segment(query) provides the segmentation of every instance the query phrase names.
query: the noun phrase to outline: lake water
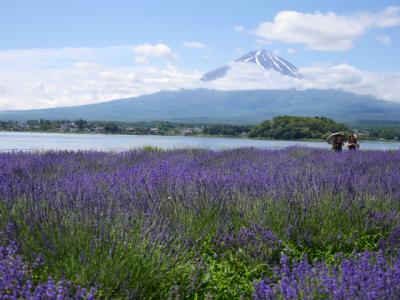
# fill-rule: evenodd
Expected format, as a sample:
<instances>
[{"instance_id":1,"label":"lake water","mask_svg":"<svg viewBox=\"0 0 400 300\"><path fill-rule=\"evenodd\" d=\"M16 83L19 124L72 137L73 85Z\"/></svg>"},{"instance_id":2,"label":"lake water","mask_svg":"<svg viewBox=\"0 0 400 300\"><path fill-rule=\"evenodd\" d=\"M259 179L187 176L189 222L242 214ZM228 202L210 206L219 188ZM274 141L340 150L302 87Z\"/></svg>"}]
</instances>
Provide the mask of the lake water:
<instances>
[{"instance_id":1,"label":"lake water","mask_svg":"<svg viewBox=\"0 0 400 300\"><path fill-rule=\"evenodd\" d=\"M55 150L91 150L122 151L134 148L141 148L147 146L153 146L165 149L188 148L205 148L215 150L233 148L251 147L271 149L280 149L294 145L329 149L330 145L325 142L282 141L270 140L259 140L232 138L208 137L163 136L108 135L45 133L5 132L0 132L0 151L8 151ZM400 149L400 143L390 142L366 142L361 141L361 149L368 150L396 150Z\"/></svg>"}]
</instances>

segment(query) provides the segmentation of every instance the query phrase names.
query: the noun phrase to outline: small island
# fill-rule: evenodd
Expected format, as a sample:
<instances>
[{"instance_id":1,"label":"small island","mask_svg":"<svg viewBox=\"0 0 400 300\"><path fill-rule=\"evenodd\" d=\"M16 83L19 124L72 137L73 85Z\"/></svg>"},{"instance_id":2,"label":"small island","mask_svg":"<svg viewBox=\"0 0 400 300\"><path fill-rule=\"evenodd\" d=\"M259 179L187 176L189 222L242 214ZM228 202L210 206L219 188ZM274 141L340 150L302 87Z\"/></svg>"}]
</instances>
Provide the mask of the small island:
<instances>
[{"instance_id":1,"label":"small island","mask_svg":"<svg viewBox=\"0 0 400 300\"><path fill-rule=\"evenodd\" d=\"M310 117L288 116L279 116L253 127L249 133L249 137L256 138L281 139L286 140L317 139L324 139L329 136L333 132L344 132L346 135L352 131L349 127L344 124L338 123L326 117Z\"/></svg>"}]
</instances>

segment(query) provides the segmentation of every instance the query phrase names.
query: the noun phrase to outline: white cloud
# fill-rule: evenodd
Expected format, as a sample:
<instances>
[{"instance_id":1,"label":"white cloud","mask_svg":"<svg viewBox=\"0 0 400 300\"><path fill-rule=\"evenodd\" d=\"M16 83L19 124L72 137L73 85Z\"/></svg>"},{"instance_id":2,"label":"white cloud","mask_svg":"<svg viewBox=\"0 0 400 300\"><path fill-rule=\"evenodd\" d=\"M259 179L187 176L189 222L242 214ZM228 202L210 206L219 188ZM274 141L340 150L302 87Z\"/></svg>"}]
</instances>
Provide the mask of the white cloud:
<instances>
[{"instance_id":1,"label":"white cloud","mask_svg":"<svg viewBox=\"0 0 400 300\"><path fill-rule=\"evenodd\" d=\"M234 31L236 32L240 32L238 33L243 32L245 31L245 30L243 26L239 25L235 25L234 27Z\"/></svg>"},{"instance_id":2,"label":"white cloud","mask_svg":"<svg viewBox=\"0 0 400 300\"><path fill-rule=\"evenodd\" d=\"M363 95L371 95L379 99L389 101L400 102L400 74L377 74L361 70L347 64L343 64L328 66L316 66L300 69L301 72L306 75L307 84L304 84L302 88L308 88L327 89L331 88L338 89Z\"/></svg>"},{"instance_id":3,"label":"white cloud","mask_svg":"<svg viewBox=\"0 0 400 300\"><path fill-rule=\"evenodd\" d=\"M183 47L196 49L205 49L206 47L203 43L194 41L190 42L185 42L181 45L183 45Z\"/></svg>"},{"instance_id":4,"label":"white cloud","mask_svg":"<svg viewBox=\"0 0 400 300\"><path fill-rule=\"evenodd\" d=\"M263 70L254 64L248 64L241 62L232 62L229 70L225 77L210 82L205 86L217 89L228 90L267 89L297 89L301 90L312 89L337 89L363 95L371 95L379 99L389 101L400 102L400 74L376 74L360 70L348 64L344 64L325 66L315 66L299 69L299 72L304 75L304 78L300 79L282 75L276 71Z\"/></svg>"},{"instance_id":5,"label":"white cloud","mask_svg":"<svg viewBox=\"0 0 400 300\"><path fill-rule=\"evenodd\" d=\"M206 88L210 88L220 90L240 90L263 89L282 89L297 88L296 79L286 76L280 75L280 73L270 70L263 70L256 65L242 62L231 62L229 65L230 68L225 76L219 79L205 83L203 87Z\"/></svg>"},{"instance_id":6,"label":"white cloud","mask_svg":"<svg viewBox=\"0 0 400 300\"><path fill-rule=\"evenodd\" d=\"M20 71L13 73L0 72L0 82L4 83L7 92L0 95L0 109L21 109L79 105L121 98L132 97L164 90L175 90L181 88L193 88L201 74L195 71L182 71L171 65L161 67L113 67L101 66L96 69L71 67L59 69L40 69Z\"/></svg>"},{"instance_id":7,"label":"white cloud","mask_svg":"<svg viewBox=\"0 0 400 300\"><path fill-rule=\"evenodd\" d=\"M381 36L376 36L375 39L382 44L386 45L391 44L392 41L390 36L380 35Z\"/></svg>"},{"instance_id":8,"label":"white cloud","mask_svg":"<svg viewBox=\"0 0 400 300\"><path fill-rule=\"evenodd\" d=\"M139 64L145 64L149 63L149 61L147 57L145 56L135 56L134 59L135 62Z\"/></svg>"},{"instance_id":9,"label":"white cloud","mask_svg":"<svg viewBox=\"0 0 400 300\"><path fill-rule=\"evenodd\" d=\"M191 88L201 74L195 71L182 71L169 64L146 66L134 66L132 48L137 47L132 45L98 48L43 49L21 50L0 50L0 110L38 108L87 104L113 99L136 96L168 89L178 89L182 87ZM143 56L145 59L163 55L151 53L153 55ZM136 50L144 49L140 47Z\"/></svg>"},{"instance_id":10,"label":"white cloud","mask_svg":"<svg viewBox=\"0 0 400 300\"><path fill-rule=\"evenodd\" d=\"M377 13L365 12L361 12L350 15L339 15L333 12L321 13L322 12L309 13L305 13L294 11L282 11L276 14L272 22L263 22L254 30L254 34L262 38L266 43L274 41L291 44L300 44L304 45L310 49L321 51L345 51L351 49L354 45L354 41L366 33L368 29L375 27L381 28L397 26L400 25L400 6L391 6L382 11Z\"/></svg>"},{"instance_id":11,"label":"white cloud","mask_svg":"<svg viewBox=\"0 0 400 300\"><path fill-rule=\"evenodd\" d=\"M145 43L147 44L140 44L133 47L133 51L141 57L150 58L159 58L168 59L174 61L178 60L178 55L172 51L170 47L164 44L160 43L152 45L153 44L149 44Z\"/></svg>"},{"instance_id":12,"label":"white cloud","mask_svg":"<svg viewBox=\"0 0 400 300\"><path fill-rule=\"evenodd\" d=\"M400 6L389 6L384 10L378 13L376 13L362 12L358 14L360 19L362 19L364 23L370 26L378 27L380 28L391 27L400 25Z\"/></svg>"},{"instance_id":13,"label":"white cloud","mask_svg":"<svg viewBox=\"0 0 400 300\"><path fill-rule=\"evenodd\" d=\"M292 55L296 53L296 50L292 48L288 48L286 52L287 52L288 55Z\"/></svg>"}]
</instances>

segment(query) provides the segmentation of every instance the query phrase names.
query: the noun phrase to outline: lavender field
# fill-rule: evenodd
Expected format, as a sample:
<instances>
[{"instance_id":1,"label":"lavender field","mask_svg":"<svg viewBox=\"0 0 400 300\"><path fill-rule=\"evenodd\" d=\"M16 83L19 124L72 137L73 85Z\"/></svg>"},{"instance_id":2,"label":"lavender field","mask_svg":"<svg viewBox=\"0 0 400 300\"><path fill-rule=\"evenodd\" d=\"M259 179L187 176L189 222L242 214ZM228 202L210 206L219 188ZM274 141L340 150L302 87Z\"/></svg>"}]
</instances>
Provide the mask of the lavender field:
<instances>
[{"instance_id":1,"label":"lavender field","mask_svg":"<svg viewBox=\"0 0 400 300\"><path fill-rule=\"evenodd\" d=\"M216 151L191 149L163 151L156 149L145 149L118 153L106 152L84 152L0 153L0 299L395 299L400 297L400 151L364 151L335 153L322 149L293 147L282 150L245 149Z\"/></svg>"}]
</instances>

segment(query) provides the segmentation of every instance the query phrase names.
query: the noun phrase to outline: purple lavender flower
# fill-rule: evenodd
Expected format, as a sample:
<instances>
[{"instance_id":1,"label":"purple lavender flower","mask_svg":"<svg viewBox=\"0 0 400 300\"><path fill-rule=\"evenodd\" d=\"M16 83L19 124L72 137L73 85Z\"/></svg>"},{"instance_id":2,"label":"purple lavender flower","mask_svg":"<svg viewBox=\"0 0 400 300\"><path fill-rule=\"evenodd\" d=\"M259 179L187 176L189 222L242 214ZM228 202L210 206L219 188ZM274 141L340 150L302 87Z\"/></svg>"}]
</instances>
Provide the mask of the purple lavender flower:
<instances>
[{"instance_id":1,"label":"purple lavender flower","mask_svg":"<svg viewBox=\"0 0 400 300\"><path fill-rule=\"evenodd\" d=\"M277 298L290 299L314 299L316 295L323 298L332 299L396 299L400 297L400 256L390 261L381 252L375 253L365 252L352 258L343 259L338 269L324 263L319 263L312 265L305 259L299 262L294 262L291 268L287 259L284 255L281 261L281 265L277 272L278 281L274 283L270 283L267 279L263 279L255 286L254 299L273 299Z\"/></svg>"},{"instance_id":2,"label":"purple lavender flower","mask_svg":"<svg viewBox=\"0 0 400 300\"><path fill-rule=\"evenodd\" d=\"M30 269L23 261L21 257L17 253L17 249L15 243L12 243L6 247L0 246L0 299L27 299L31 300L36 299L47 299L51 300L68 299L93 299L96 291L92 288L88 293L80 291L79 293L75 294L69 282L62 280L57 283L50 277L48 278L47 282L33 286Z\"/></svg>"},{"instance_id":3,"label":"purple lavender flower","mask_svg":"<svg viewBox=\"0 0 400 300\"><path fill-rule=\"evenodd\" d=\"M160 262L190 250L198 257L202 243L212 237L212 248L218 261L229 253L250 265L265 261L271 269L277 266L277 272L269 282L265 277L259 295L278 295L290 298L318 294L338 299L394 297L398 291L391 287L398 283L398 263L396 259L400 246L400 219L398 202L400 198L400 151L361 151L339 155L323 150L292 147L281 151L250 149L216 151L198 150L142 151L136 150L119 153L85 152L0 153L0 209L6 209L5 219L0 221L0 242L5 244L16 239L25 249L30 247L27 236L33 237L38 253L42 247L43 258L64 252L58 240L71 238L70 224L83 225L91 234L82 252L75 255L76 263L84 266L101 247L110 251L105 259L112 261L121 249L129 250L131 233L135 231L146 243L143 252L149 253L152 248L161 249ZM18 251L11 245L0 248L1 264L0 275L3 292L24 298L70 294L71 290L66 281L37 283L30 278L30 268L39 268L44 263L40 259L28 267L18 255ZM350 253L354 250L376 249L380 237L379 245L385 256L373 254L344 259L337 269L325 263L303 261L291 264L285 259L279 260L282 251L289 256L292 249L299 258L305 252L311 255L313 250L320 251L329 249L331 258L343 247ZM89 297L90 290L79 289L80 298ZM198 216L205 216L203 224L193 224ZM343 224L336 220L343 217Z\"/></svg>"}]
</instances>

